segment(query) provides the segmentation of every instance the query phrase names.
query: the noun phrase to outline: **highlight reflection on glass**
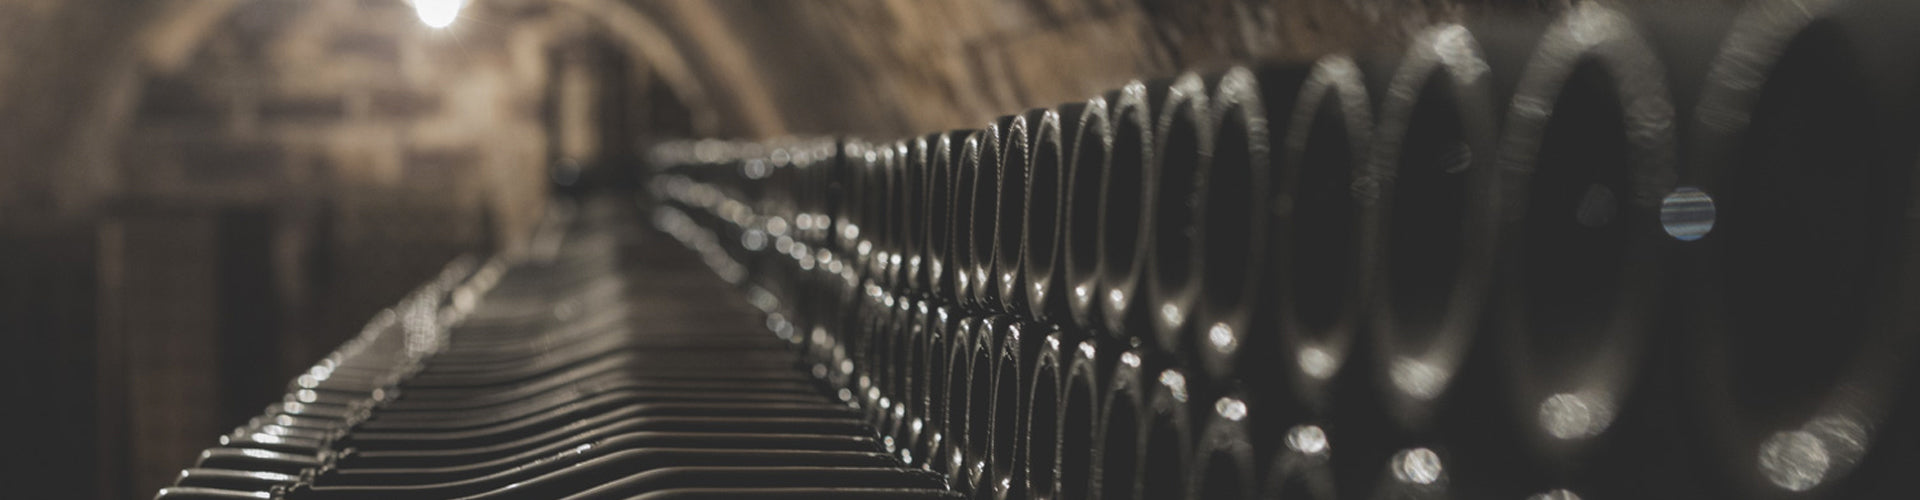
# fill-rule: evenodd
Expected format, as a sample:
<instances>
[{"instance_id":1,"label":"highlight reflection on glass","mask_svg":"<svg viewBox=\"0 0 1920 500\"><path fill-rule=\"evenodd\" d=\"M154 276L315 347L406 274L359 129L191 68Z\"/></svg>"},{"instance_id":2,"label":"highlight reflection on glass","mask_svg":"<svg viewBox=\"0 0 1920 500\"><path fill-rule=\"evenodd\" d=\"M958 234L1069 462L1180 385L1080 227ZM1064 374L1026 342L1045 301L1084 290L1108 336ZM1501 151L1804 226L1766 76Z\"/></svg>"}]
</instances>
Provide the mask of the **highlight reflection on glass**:
<instances>
[{"instance_id":1,"label":"highlight reflection on glass","mask_svg":"<svg viewBox=\"0 0 1920 500\"><path fill-rule=\"evenodd\" d=\"M1550 491L1536 494L1528 498L1528 500L1582 500L1580 496L1569 490L1563 489L1558 489Z\"/></svg>"},{"instance_id":2,"label":"highlight reflection on glass","mask_svg":"<svg viewBox=\"0 0 1920 500\"><path fill-rule=\"evenodd\" d=\"M1801 431L1785 431L1775 433L1759 447L1759 468L1769 481L1782 488L1792 491L1805 491L1818 485L1824 480L1831 463L1831 459L1820 439L1809 432Z\"/></svg>"},{"instance_id":3,"label":"highlight reflection on glass","mask_svg":"<svg viewBox=\"0 0 1920 500\"><path fill-rule=\"evenodd\" d=\"M1392 469L1396 478L1402 482L1425 485L1437 482L1442 476L1444 470L1439 456L1431 450L1423 447L1400 451L1395 456L1392 463Z\"/></svg>"},{"instance_id":4,"label":"highlight reflection on glass","mask_svg":"<svg viewBox=\"0 0 1920 500\"><path fill-rule=\"evenodd\" d=\"M1432 39L1432 48L1445 64L1462 69L1461 80L1476 80L1491 68L1477 56L1478 48L1470 33L1463 25L1449 25L1438 29Z\"/></svg>"},{"instance_id":5,"label":"highlight reflection on glass","mask_svg":"<svg viewBox=\"0 0 1920 500\"><path fill-rule=\"evenodd\" d=\"M1301 349L1296 356L1298 365L1304 373L1316 379L1329 379L1338 367L1338 362L1332 355L1322 348L1309 346Z\"/></svg>"},{"instance_id":6,"label":"highlight reflection on glass","mask_svg":"<svg viewBox=\"0 0 1920 500\"><path fill-rule=\"evenodd\" d=\"M1857 420L1846 416L1829 414L1814 418L1799 430L1777 432L1761 444L1758 460L1761 471L1773 485L1792 491L1805 491L1848 472L1864 455L1870 438L1868 429Z\"/></svg>"},{"instance_id":7,"label":"highlight reflection on glass","mask_svg":"<svg viewBox=\"0 0 1920 500\"><path fill-rule=\"evenodd\" d=\"M1316 455L1326 452L1329 444L1324 430L1314 425L1300 425L1290 429L1287 435L1286 444L1291 450L1310 455Z\"/></svg>"},{"instance_id":8,"label":"highlight reflection on glass","mask_svg":"<svg viewBox=\"0 0 1920 500\"><path fill-rule=\"evenodd\" d=\"M1179 372L1172 370L1165 370L1158 377L1159 382L1169 390L1173 397L1179 401L1184 402L1188 400L1187 387L1185 377Z\"/></svg>"},{"instance_id":9,"label":"highlight reflection on glass","mask_svg":"<svg viewBox=\"0 0 1920 500\"><path fill-rule=\"evenodd\" d=\"M1438 396L1445 384L1447 378L1439 369L1424 361L1412 358L1401 357L1393 362L1389 375L1394 385L1405 394L1421 400L1430 400Z\"/></svg>"},{"instance_id":10,"label":"highlight reflection on glass","mask_svg":"<svg viewBox=\"0 0 1920 500\"><path fill-rule=\"evenodd\" d=\"M1573 439L1591 437L1597 435L1606 429L1612 417L1612 409L1602 398L1592 398L1582 395L1570 393L1561 393L1550 396L1541 402L1538 412L1539 424L1552 436L1562 439Z\"/></svg>"},{"instance_id":11,"label":"highlight reflection on glass","mask_svg":"<svg viewBox=\"0 0 1920 500\"><path fill-rule=\"evenodd\" d=\"M1716 216L1716 210L1712 197L1698 188L1690 187L1680 187L1664 198L1661 204L1660 217L1664 230L1674 238L1684 241L1694 241L1706 236L1713 228Z\"/></svg>"},{"instance_id":12,"label":"highlight reflection on glass","mask_svg":"<svg viewBox=\"0 0 1920 500\"><path fill-rule=\"evenodd\" d=\"M285 474L270 472L245 472L245 474L254 478L266 481L273 481L277 482L298 480L298 477ZM186 473L183 470L183 475Z\"/></svg>"},{"instance_id":13,"label":"highlight reflection on glass","mask_svg":"<svg viewBox=\"0 0 1920 500\"><path fill-rule=\"evenodd\" d=\"M1229 420L1234 421L1241 421L1247 416L1247 408L1245 403L1241 400L1229 397L1225 397L1216 401L1215 408L1216 413Z\"/></svg>"},{"instance_id":14,"label":"highlight reflection on glass","mask_svg":"<svg viewBox=\"0 0 1920 500\"><path fill-rule=\"evenodd\" d=\"M1814 419L1802 428L1820 440L1830 459L1830 477L1843 473L1855 465L1866 452L1869 439L1868 429L1857 420L1846 416L1826 415Z\"/></svg>"},{"instance_id":15,"label":"highlight reflection on glass","mask_svg":"<svg viewBox=\"0 0 1920 500\"><path fill-rule=\"evenodd\" d=\"M1237 344L1232 329L1224 323L1216 323L1208 329L1208 339L1211 345L1219 352L1225 354L1229 354L1236 350Z\"/></svg>"}]
</instances>

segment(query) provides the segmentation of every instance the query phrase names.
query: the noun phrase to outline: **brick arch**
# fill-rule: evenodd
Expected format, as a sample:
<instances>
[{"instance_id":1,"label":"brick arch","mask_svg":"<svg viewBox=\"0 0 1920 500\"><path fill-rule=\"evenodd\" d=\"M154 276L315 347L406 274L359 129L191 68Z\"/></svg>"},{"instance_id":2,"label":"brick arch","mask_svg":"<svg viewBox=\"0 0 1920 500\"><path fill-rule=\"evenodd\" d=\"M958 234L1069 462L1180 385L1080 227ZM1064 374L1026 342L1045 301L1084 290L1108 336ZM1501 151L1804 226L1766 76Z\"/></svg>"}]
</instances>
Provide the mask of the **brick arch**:
<instances>
[{"instance_id":1,"label":"brick arch","mask_svg":"<svg viewBox=\"0 0 1920 500\"><path fill-rule=\"evenodd\" d=\"M705 134L716 134L721 126L714 99L687 59L684 51L673 38L665 35L656 22L650 17L627 4L616 0L559 0L559 4L578 9L589 14L620 45L626 48L636 67L647 68L692 114L694 132Z\"/></svg>"},{"instance_id":2,"label":"brick arch","mask_svg":"<svg viewBox=\"0 0 1920 500\"><path fill-rule=\"evenodd\" d=\"M713 99L685 55L686 51L649 16L627 3L616 0L559 0L554 4L580 11L607 36L626 49L636 67L647 68L686 107L694 112L694 130L713 134L720 127ZM220 23L240 9L248 7L248 3L241 0L165 0L164 4L152 8L154 15L142 30L137 42L142 68L150 73L165 74L180 71L187 63L220 28ZM578 34L552 33L552 38L578 37ZM403 4L405 0L389 0Z\"/></svg>"}]
</instances>

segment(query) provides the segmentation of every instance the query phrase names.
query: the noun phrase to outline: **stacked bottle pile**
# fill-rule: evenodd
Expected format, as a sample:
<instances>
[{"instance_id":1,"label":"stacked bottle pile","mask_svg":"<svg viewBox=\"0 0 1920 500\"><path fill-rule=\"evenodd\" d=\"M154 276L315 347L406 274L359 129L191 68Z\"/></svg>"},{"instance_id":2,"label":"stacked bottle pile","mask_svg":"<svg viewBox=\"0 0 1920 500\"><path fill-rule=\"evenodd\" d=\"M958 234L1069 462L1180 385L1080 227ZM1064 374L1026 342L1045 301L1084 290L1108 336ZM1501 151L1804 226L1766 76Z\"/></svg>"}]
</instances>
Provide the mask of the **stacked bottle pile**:
<instances>
[{"instance_id":1,"label":"stacked bottle pile","mask_svg":"<svg viewBox=\"0 0 1920 500\"><path fill-rule=\"evenodd\" d=\"M905 467L889 453L857 411L833 399L794 360L786 345L765 333L742 294L697 265L693 253L657 235L637 235L634 217L604 199L585 217L548 224L529 254L480 264L464 259L370 325L364 334L293 382L287 398L209 449L157 498L173 500L262 498L301 499L417 498L530 499L941 499L957 497L938 474Z\"/></svg>"},{"instance_id":2,"label":"stacked bottle pile","mask_svg":"<svg viewBox=\"0 0 1920 500\"><path fill-rule=\"evenodd\" d=\"M1903 472L1920 470L1920 400L1911 381L1920 321L1914 192L1916 151L1913 8L1904 2L1758 1L1733 10L1641 10L1583 1L1551 21L1503 20L1426 28L1402 50L1138 81L1089 100L1002 117L980 127L882 141L842 138L667 143L652 152L654 220L762 306L767 326L869 421L898 460L949 476L956 490L982 498L1908 498Z\"/></svg>"}]
</instances>

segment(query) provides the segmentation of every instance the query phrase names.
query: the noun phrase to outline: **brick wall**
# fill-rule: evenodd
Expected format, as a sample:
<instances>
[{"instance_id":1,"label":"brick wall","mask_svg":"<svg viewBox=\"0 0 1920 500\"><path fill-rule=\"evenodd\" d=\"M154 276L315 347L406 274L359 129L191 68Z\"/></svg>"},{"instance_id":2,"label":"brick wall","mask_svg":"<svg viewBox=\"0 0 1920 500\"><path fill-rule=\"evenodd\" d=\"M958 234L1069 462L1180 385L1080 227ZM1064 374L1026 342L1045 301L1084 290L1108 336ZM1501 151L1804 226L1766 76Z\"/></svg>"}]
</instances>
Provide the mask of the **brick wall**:
<instances>
[{"instance_id":1,"label":"brick wall","mask_svg":"<svg viewBox=\"0 0 1920 500\"><path fill-rule=\"evenodd\" d=\"M1172 75L1183 69L1216 67L1238 61L1302 59L1335 50L1391 44L1421 25L1482 10L1541 10L1568 3L1564 0L1402 1L1338 0L835 0L800 2L737 0L650 0L626 2L645 14L688 61L688 78L704 85L718 125L708 132L724 136L758 137L788 133L851 133L885 137L911 132L979 126L994 117L1021 109L1084 99L1138 77Z\"/></svg>"},{"instance_id":2,"label":"brick wall","mask_svg":"<svg viewBox=\"0 0 1920 500\"><path fill-rule=\"evenodd\" d=\"M540 125L544 78L542 54L516 49L513 28L438 31L421 26L399 1L312 2L281 0L256 0L239 7L209 33L185 65L145 79L141 102L120 153L119 183L122 197L254 203L286 203L290 200L340 199L348 193L376 193L408 197L463 220L422 229L478 224L480 213L491 208L509 239L525 232L540 208L546 139ZM362 225L344 224L342 238L359 238ZM471 239L477 232L443 235Z\"/></svg>"}]
</instances>

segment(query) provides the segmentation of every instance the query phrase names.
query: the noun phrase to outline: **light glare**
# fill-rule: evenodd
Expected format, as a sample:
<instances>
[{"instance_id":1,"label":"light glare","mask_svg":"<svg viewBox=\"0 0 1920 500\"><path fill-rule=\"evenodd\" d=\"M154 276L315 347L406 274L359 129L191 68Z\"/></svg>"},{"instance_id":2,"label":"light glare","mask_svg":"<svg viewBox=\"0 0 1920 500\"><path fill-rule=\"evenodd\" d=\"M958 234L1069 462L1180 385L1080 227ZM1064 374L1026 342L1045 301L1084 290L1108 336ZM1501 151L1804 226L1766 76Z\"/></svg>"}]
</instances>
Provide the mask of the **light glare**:
<instances>
[{"instance_id":1,"label":"light glare","mask_svg":"<svg viewBox=\"0 0 1920 500\"><path fill-rule=\"evenodd\" d=\"M414 0L413 2L417 15L423 23L433 28L439 29L448 27L454 21L465 4L467 0Z\"/></svg>"}]
</instances>

